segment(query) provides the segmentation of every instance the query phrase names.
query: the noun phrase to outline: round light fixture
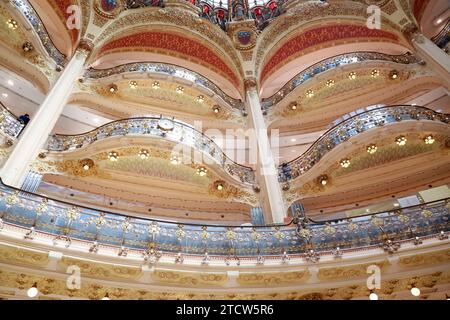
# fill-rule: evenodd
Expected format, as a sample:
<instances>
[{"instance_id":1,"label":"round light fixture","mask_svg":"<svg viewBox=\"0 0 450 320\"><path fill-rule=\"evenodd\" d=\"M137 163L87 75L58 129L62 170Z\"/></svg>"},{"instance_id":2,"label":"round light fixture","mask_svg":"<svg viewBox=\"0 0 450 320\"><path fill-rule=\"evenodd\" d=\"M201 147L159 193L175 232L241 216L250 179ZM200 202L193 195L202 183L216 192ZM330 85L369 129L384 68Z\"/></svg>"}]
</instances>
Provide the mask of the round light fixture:
<instances>
[{"instance_id":1,"label":"round light fixture","mask_svg":"<svg viewBox=\"0 0 450 320\"><path fill-rule=\"evenodd\" d=\"M312 98L314 95L314 91L312 89L308 89L306 92L306 97L308 98Z\"/></svg>"},{"instance_id":2,"label":"round light fixture","mask_svg":"<svg viewBox=\"0 0 450 320\"><path fill-rule=\"evenodd\" d=\"M416 297L420 296L421 292L419 288L415 287L412 287L411 290L410 289L412 295Z\"/></svg>"},{"instance_id":3,"label":"round light fixture","mask_svg":"<svg viewBox=\"0 0 450 320\"><path fill-rule=\"evenodd\" d=\"M107 292L105 295L101 300L110 300L109 295Z\"/></svg>"},{"instance_id":4,"label":"round light fixture","mask_svg":"<svg viewBox=\"0 0 450 320\"><path fill-rule=\"evenodd\" d=\"M179 85L176 89L176 92L180 94L182 94L184 91L184 87L180 86Z\"/></svg>"},{"instance_id":5,"label":"round light fixture","mask_svg":"<svg viewBox=\"0 0 450 320\"><path fill-rule=\"evenodd\" d=\"M37 288L37 283L34 283L32 287L27 290L27 296L31 298L33 298L37 296L39 292Z\"/></svg>"},{"instance_id":6,"label":"round light fixture","mask_svg":"<svg viewBox=\"0 0 450 320\"><path fill-rule=\"evenodd\" d=\"M23 51L25 52L29 52L33 50L34 49L33 45L29 42L25 42L22 47Z\"/></svg>"},{"instance_id":7,"label":"round light fixture","mask_svg":"<svg viewBox=\"0 0 450 320\"><path fill-rule=\"evenodd\" d=\"M213 107L213 112L217 114L220 112L220 106L216 105Z\"/></svg>"},{"instance_id":8,"label":"round light fixture","mask_svg":"<svg viewBox=\"0 0 450 320\"><path fill-rule=\"evenodd\" d=\"M428 135L428 136L424 138L424 140L425 144L430 145L434 143L435 141L435 137L434 139L433 135Z\"/></svg>"},{"instance_id":9,"label":"round light fixture","mask_svg":"<svg viewBox=\"0 0 450 320\"><path fill-rule=\"evenodd\" d=\"M203 167L199 167L197 170L197 174L201 176L201 177L206 176L207 172L207 169L206 168L202 166Z\"/></svg>"},{"instance_id":10,"label":"round light fixture","mask_svg":"<svg viewBox=\"0 0 450 320\"><path fill-rule=\"evenodd\" d=\"M406 145L407 140L405 136L400 136L395 139L395 140L398 146L402 146Z\"/></svg>"},{"instance_id":11,"label":"round light fixture","mask_svg":"<svg viewBox=\"0 0 450 320\"><path fill-rule=\"evenodd\" d=\"M343 158L340 162L341 167L346 168L348 168L350 165L350 159L346 158L344 160Z\"/></svg>"},{"instance_id":12,"label":"round light fixture","mask_svg":"<svg viewBox=\"0 0 450 320\"><path fill-rule=\"evenodd\" d=\"M138 156L143 160L148 159L149 157L149 151L145 149L141 149L138 153Z\"/></svg>"},{"instance_id":13,"label":"round light fixture","mask_svg":"<svg viewBox=\"0 0 450 320\"><path fill-rule=\"evenodd\" d=\"M159 89L160 87L160 83L158 81L154 81L156 82L153 82L152 87L154 89Z\"/></svg>"},{"instance_id":14,"label":"round light fixture","mask_svg":"<svg viewBox=\"0 0 450 320\"><path fill-rule=\"evenodd\" d=\"M170 163L174 165L177 165L181 163L181 162L178 156L176 155L172 155L170 158Z\"/></svg>"},{"instance_id":15,"label":"round light fixture","mask_svg":"<svg viewBox=\"0 0 450 320\"><path fill-rule=\"evenodd\" d=\"M118 161L119 157L117 152L113 151L111 151L110 153L109 151L108 158L109 160L113 162L114 162Z\"/></svg>"},{"instance_id":16,"label":"round light fixture","mask_svg":"<svg viewBox=\"0 0 450 320\"><path fill-rule=\"evenodd\" d=\"M373 71L372 69L371 76L375 78L379 76L380 75L380 71L376 69L374 69Z\"/></svg>"},{"instance_id":17,"label":"round light fixture","mask_svg":"<svg viewBox=\"0 0 450 320\"><path fill-rule=\"evenodd\" d=\"M297 110L298 105L297 102L292 102L290 105L290 109L293 110Z\"/></svg>"},{"instance_id":18,"label":"round light fixture","mask_svg":"<svg viewBox=\"0 0 450 320\"><path fill-rule=\"evenodd\" d=\"M327 80L326 85L327 87L331 87L334 86L335 82L334 80L330 79L331 80Z\"/></svg>"},{"instance_id":19,"label":"round light fixture","mask_svg":"<svg viewBox=\"0 0 450 320\"><path fill-rule=\"evenodd\" d=\"M389 78L393 80L397 79L399 76L399 72L396 70L392 70L389 74Z\"/></svg>"},{"instance_id":20,"label":"round light fixture","mask_svg":"<svg viewBox=\"0 0 450 320\"><path fill-rule=\"evenodd\" d=\"M10 19L6 22L8 26L8 27L13 30L17 29L18 26L17 21L13 20L15 19Z\"/></svg>"},{"instance_id":21,"label":"round light fixture","mask_svg":"<svg viewBox=\"0 0 450 320\"><path fill-rule=\"evenodd\" d=\"M197 98L197 102L201 103L204 102L204 96L203 95L199 95Z\"/></svg>"},{"instance_id":22,"label":"round light fixture","mask_svg":"<svg viewBox=\"0 0 450 320\"><path fill-rule=\"evenodd\" d=\"M93 160L89 159L85 159L81 160L81 165L84 171L89 171L93 166L94 168L94 164Z\"/></svg>"},{"instance_id":23,"label":"round light fixture","mask_svg":"<svg viewBox=\"0 0 450 320\"><path fill-rule=\"evenodd\" d=\"M114 84L111 84L109 87L109 92L112 93L116 93L118 90L118 86Z\"/></svg>"},{"instance_id":24,"label":"round light fixture","mask_svg":"<svg viewBox=\"0 0 450 320\"><path fill-rule=\"evenodd\" d=\"M328 178L325 174L323 177L322 175L319 179L319 183L323 186L327 185L328 181Z\"/></svg>"},{"instance_id":25,"label":"round light fixture","mask_svg":"<svg viewBox=\"0 0 450 320\"><path fill-rule=\"evenodd\" d=\"M222 191L223 190L225 186L225 182L223 181L216 181L214 184L215 188L219 191Z\"/></svg>"},{"instance_id":26,"label":"round light fixture","mask_svg":"<svg viewBox=\"0 0 450 320\"><path fill-rule=\"evenodd\" d=\"M138 85L139 84L135 81L130 81L129 85L131 89L137 89Z\"/></svg>"},{"instance_id":27,"label":"round light fixture","mask_svg":"<svg viewBox=\"0 0 450 320\"><path fill-rule=\"evenodd\" d=\"M377 146L374 144L370 144L372 145L367 146L366 151L370 154L375 154L373 153L377 152Z\"/></svg>"},{"instance_id":28,"label":"round light fixture","mask_svg":"<svg viewBox=\"0 0 450 320\"><path fill-rule=\"evenodd\" d=\"M355 72L350 72L349 75L348 74L349 79L353 80L356 79L357 75L357 73Z\"/></svg>"},{"instance_id":29,"label":"round light fixture","mask_svg":"<svg viewBox=\"0 0 450 320\"><path fill-rule=\"evenodd\" d=\"M369 299L372 300L378 300L378 295L376 293L372 292L371 294L370 292Z\"/></svg>"}]
</instances>

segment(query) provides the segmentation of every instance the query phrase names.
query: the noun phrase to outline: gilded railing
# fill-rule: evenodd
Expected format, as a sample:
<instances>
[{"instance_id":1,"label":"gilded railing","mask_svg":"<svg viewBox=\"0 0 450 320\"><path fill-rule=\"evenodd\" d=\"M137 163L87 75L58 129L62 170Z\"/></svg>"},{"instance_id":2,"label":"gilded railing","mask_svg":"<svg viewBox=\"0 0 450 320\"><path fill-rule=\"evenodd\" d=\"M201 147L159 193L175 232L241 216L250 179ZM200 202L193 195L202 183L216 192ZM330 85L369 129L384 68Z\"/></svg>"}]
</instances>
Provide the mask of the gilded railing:
<instances>
[{"instance_id":1,"label":"gilded railing","mask_svg":"<svg viewBox=\"0 0 450 320\"><path fill-rule=\"evenodd\" d=\"M40 18L30 3L26 0L11 0L11 2L23 15L27 19L34 30L40 39L41 42L47 52L51 58L55 61L57 65L64 66L66 63L66 57L56 48L51 39L45 27Z\"/></svg>"},{"instance_id":2,"label":"gilded railing","mask_svg":"<svg viewBox=\"0 0 450 320\"><path fill-rule=\"evenodd\" d=\"M246 183L255 184L255 175L252 168L238 164L226 156L218 145L211 139L191 126L175 120L165 118L149 117L142 117L119 120L112 122L86 133L78 135L54 135L49 138L47 145L48 151L69 151L83 148L95 142L113 137L124 136L149 136L166 139L189 147L201 152L211 158L236 180ZM184 149L173 151L177 153L184 152ZM186 157L186 154L180 155L176 155ZM190 156L190 149L188 154Z\"/></svg>"},{"instance_id":3,"label":"gilded railing","mask_svg":"<svg viewBox=\"0 0 450 320\"><path fill-rule=\"evenodd\" d=\"M378 127L391 123L395 123L403 121L419 120L438 121L448 124L450 123L450 114L441 114L425 107L406 105L379 107L375 109L366 111L351 117L341 122L330 129L319 138L316 142L311 145L307 151L297 158L279 167L279 181L283 182L295 179L309 170L320 161L323 156L340 144L343 143L352 137L369 130Z\"/></svg>"},{"instance_id":4,"label":"gilded railing","mask_svg":"<svg viewBox=\"0 0 450 320\"><path fill-rule=\"evenodd\" d=\"M277 92L269 98L263 99L262 103L262 108L266 110L274 106L290 93L298 87L315 76L322 73L340 66L355 64L368 61L381 61L392 62L402 64L407 64L418 63L421 61L413 55L408 54L400 55L391 55L375 52L356 52L352 53L348 53L335 56L321 61L311 66L299 73L286 84Z\"/></svg>"},{"instance_id":5,"label":"gilded railing","mask_svg":"<svg viewBox=\"0 0 450 320\"><path fill-rule=\"evenodd\" d=\"M108 69L89 69L84 76L87 79L99 79L108 77L114 75L128 73L150 73L166 75L185 80L191 81L197 85L207 89L211 91L219 97L226 103L232 107L241 110L243 109L243 104L241 100L232 98L224 92L215 84L206 78L195 72L175 65L162 63L141 62L137 63L132 63L118 66Z\"/></svg>"},{"instance_id":6,"label":"gilded railing","mask_svg":"<svg viewBox=\"0 0 450 320\"><path fill-rule=\"evenodd\" d=\"M403 241L416 241L421 237L438 237L443 240L450 228L449 217L450 200L446 199L412 207L377 213L369 216L317 223L306 219L299 219L298 225L260 226L247 227L237 226L182 224L174 222L139 218L101 211L47 198L22 191L0 184L0 230L11 226L17 234L17 227L22 228L26 239L32 240L42 235L53 240L53 244L69 247L74 240L87 242L90 247L89 252L98 252L99 246L116 248L118 256L126 256L128 251L141 252L144 259L156 259L165 254L179 254L176 258L181 263L185 254L194 255L204 255L206 260L211 254L238 261L243 257L258 257L257 261L263 261L265 255L285 261L291 254L299 254L315 262L320 255L336 251L355 250L360 248L381 247L388 251L397 250Z\"/></svg>"},{"instance_id":7,"label":"gilded railing","mask_svg":"<svg viewBox=\"0 0 450 320\"><path fill-rule=\"evenodd\" d=\"M19 136L25 125L21 123L14 114L12 114L1 102L0 104L0 131L6 135L8 137L15 139Z\"/></svg>"}]
</instances>

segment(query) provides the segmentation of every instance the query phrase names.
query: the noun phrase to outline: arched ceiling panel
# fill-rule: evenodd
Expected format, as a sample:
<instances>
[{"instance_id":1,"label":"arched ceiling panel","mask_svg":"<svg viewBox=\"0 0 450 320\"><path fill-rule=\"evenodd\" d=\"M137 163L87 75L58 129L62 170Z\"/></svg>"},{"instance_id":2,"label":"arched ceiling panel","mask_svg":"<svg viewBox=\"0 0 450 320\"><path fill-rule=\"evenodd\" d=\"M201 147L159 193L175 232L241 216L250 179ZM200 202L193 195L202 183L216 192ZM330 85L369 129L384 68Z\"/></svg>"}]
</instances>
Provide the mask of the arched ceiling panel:
<instances>
[{"instance_id":1,"label":"arched ceiling panel","mask_svg":"<svg viewBox=\"0 0 450 320\"><path fill-rule=\"evenodd\" d=\"M226 88L234 87L234 90L226 90L236 97L242 82L238 74L230 67L230 63L214 48L198 39L192 38L177 32L169 32L161 30L155 30L122 36L103 45L96 53L94 67L99 68L103 68L135 61L154 61L163 62L181 65L198 72L211 80L221 87Z\"/></svg>"}]
</instances>

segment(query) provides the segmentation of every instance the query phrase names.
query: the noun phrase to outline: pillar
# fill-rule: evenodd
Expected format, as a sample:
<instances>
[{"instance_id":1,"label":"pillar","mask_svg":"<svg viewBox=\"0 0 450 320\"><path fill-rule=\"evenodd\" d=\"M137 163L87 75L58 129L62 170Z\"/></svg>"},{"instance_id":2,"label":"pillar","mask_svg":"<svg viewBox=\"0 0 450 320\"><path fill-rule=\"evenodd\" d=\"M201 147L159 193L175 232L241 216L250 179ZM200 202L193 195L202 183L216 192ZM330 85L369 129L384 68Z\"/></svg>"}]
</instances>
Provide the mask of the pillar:
<instances>
[{"instance_id":1,"label":"pillar","mask_svg":"<svg viewBox=\"0 0 450 320\"><path fill-rule=\"evenodd\" d=\"M278 181L278 171L275 163L268 136L267 129L262 111L255 80L250 81L246 80L246 92L247 104L249 111L250 127L254 129L257 148L257 162L256 175L259 180L261 191L261 202L266 222L272 221L274 223L283 223L286 213L283 197L280 185ZM251 147L250 145L250 152L255 152Z\"/></svg>"},{"instance_id":2,"label":"pillar","mask_svg":"<svg viewBox=\"0 0 450 320\"><path fill-rule=\"evenodd\" d=\"M445 83L448 89L450 86L450 56L429 39L420 33L416 33L411 37L411 41L418 54L440 77Z\"/></svg>"},{"instance_id":3,"label":"pillar","mask_svg":"<svg viewBox=\"0 0 450 320\"><path fill-rule=\"evenodd\" d=\"M89 53L92 47L88 42L82 41L76 51L56 82L52 87L37 111L24 130L6 162L1 170L1 177L3 182L8 185L19 188L21 187L29 170L29 167L36 158L39 152L43 147L61 114L65 106L72 91L75 82L82 73Z\"/></svg>"}]
</instances>

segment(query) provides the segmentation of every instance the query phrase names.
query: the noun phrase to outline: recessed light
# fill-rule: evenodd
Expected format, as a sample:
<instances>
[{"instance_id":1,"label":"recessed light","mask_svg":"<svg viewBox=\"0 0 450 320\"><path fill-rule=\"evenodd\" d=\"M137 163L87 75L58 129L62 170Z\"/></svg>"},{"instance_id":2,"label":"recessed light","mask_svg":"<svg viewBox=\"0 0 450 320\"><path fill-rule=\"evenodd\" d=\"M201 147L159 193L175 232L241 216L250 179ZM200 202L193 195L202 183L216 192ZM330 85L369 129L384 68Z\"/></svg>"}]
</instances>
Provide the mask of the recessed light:
<instances>
[{"instance_id":1,"label":"recessed light","mask_svg":"<svg viewBox=\"0 0 450 320\"><path fill-rule=\"evenodd\" d=\"M295 138L291 138L290 141L292 142L296 142L296 139Z\"/></svg>"},{"instance_id":2,"label":"recessed light","mask_svg":"<svg viewBox=\"0 0 450 320\"><path fill-rule=\"evenodd\" d=\"M14 82L11 80L9 80L7 81L8 85L13 86L14 86Z\"/></svg>"},{"instance_id":3,"label":"recessed light","mask_svg":"<svg viewBox=\"0 0 450 320\"><path fill-rule=\"evenodd\" d=\"M5 98L9 97L8 96L8 94L6 93L2 93L2 97Z\"/></svg>"},{"instance_id":4,"label":"recessed light","mask_svg":"<svg viewBox=\"0 0 450 320\"><path fill-rule=\"evenodd\" d=\"M436 20L437 25L438 24L442 23L443 20L440 18Z\"/></svg>"},{"instance_id":5,"label":"recessed light","mask_svg":"<svg viewBox=\"0 0 450 320\"><path fill-rule=\"evenodd\" d=\"M93 118L93 122L96 123L98 123L100 121L99 118Z\"/></svg>"}]
</instances>

